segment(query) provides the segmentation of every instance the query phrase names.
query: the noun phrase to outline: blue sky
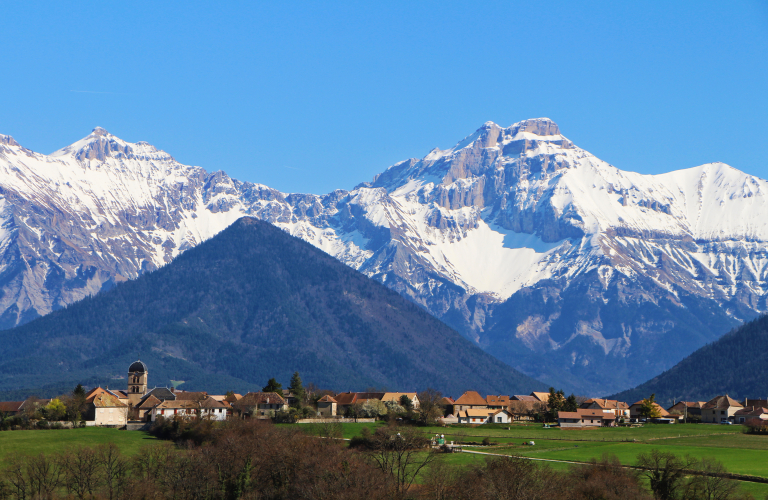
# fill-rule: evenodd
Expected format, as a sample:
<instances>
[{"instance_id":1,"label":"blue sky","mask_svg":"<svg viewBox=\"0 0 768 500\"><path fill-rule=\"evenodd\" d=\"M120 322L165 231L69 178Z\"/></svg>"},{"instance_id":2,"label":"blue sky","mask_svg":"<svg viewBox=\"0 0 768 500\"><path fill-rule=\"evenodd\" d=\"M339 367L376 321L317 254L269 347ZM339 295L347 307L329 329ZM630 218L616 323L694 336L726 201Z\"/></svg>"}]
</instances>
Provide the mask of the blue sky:
<instances>
[{"instance_id":1,"label":"blue sky","mask_svg":"<svg viewBox=\"0 0 768 500\"><path fill-rule=\"evenodd\" d=\"M423 156L434 147L448 148L489 119L505 126L523 119L544 116L554 119L569 139L619 168L653 174L719 160L759 177L768 178L766 126L768 115L768 2L646 2L623 6L618 2L386 2L229 2L223 5L189 2L159 5L155 2L46 3L27 6L20 2L4 4L0 35L1 91L0 130L34 151L49 153L86 135L97 125L130 142L145 140L171 153L177 160L291 192L325 193L336 188L348 189L403 159Z\"/></svg>"}]
</instances>

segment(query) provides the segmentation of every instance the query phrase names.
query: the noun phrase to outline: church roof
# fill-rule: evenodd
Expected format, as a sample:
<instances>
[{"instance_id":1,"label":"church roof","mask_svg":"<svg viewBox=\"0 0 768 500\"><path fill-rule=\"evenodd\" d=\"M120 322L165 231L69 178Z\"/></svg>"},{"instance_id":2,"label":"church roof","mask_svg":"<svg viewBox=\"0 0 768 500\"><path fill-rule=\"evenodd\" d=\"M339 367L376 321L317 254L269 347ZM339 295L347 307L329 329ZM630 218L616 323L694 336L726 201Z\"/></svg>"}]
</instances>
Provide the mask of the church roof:
<instances>
[{"instance_id":1,"label":"church roof","mask_svg":"<svg viewBox=\"0 0 768 500\"><path fill-rule=\"evenodd\" d=\"M148 372L147 366L142 362L143 361L137 360L130 365L128 372L131 373L144 373Z\"/></svg>"}]
</instances>

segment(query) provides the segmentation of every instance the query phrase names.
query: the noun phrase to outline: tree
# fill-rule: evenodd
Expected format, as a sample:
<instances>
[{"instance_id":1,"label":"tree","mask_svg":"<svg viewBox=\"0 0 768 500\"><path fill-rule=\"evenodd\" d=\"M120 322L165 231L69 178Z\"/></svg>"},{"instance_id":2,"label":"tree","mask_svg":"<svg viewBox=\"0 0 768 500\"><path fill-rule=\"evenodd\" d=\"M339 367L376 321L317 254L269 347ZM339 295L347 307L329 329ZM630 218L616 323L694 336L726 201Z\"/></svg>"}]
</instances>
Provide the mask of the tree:
<instances>
[{"instance_id":1,"label":"tree","mask_svg":"<svg viewBox=\"0 0 768 500\"><path fill-rule=\"evenodd\" d=\"M296 404L300 407L304 405L305 391L298 370L292 376L289 388L290 391L293 395L296 401Z\"/></svg>"},{"instance_id":2,"label":"tree","mask_svg":"<svg viewBox=\"0 0 768 500\"><path fill-rule=\"evenodd\" d=\"M579 408L579 404L575 395L571 394L566 400L562 408L562 411L569 412L575 412Z\"/></svg>"},{"instance_id":3,"label":"tree","mask_svg":"<svg viewBox=\"0 0 768 500\"><path fill-rule=\"evenodd\" d=\"M380 400L376 399L369 399L362 404L361 411L363 417L373 418L377 418L385 416L388 412L387 406Z\"/></svg>"},{"instance_id":4,"label":"tree","mask_svg":"<svg viewBox=\"0 0 768 500\"><path fill-rule=\"evenodd\" d=\"M405 394L404 394L400 396L399 401L399 405L405 409L405 411L409 412L413 410L413 403L411 399Z\"/></svg>"},{"instance_id":5,"label":"tree","mask_svg":"<svg viewBox=\"0 0 768 500\"><path fill-rule=\"evenodd\" d=\"M282 396L282 385L277 382L275 378L270 378L266 386L261 390L264 392L273 392L278 394Z\"/></svg>"},{"instance_id":6,"label":"tree","mask_svg":"<svg viewBox=\"0 0 768 500\"><path fill-rule=\"evenodd\" d=\"M441 392L431 388L425 389L425 391L418 393L419 407L419 422L425 425L433 425L442 417L444 412L442 400L443 398Z\"/></svg>"},{"instance_id":7,"label":"tree","mask_svg":"<svg viewBox=\"0 0 768 500\"><path fill-rule=\"evenodd\" d=\"M548 410L546 413L546 419L551 422L557 421L558 417L558 412L565 410L563 408L566 402L564 395L564 391L562 390L555 391L554 387L550 387L548 402Z\"/></svg>"},{"instance_id":8,"label":"tree","mask_svg":"<svg viewBox=\"0 0 768 500\"><path fill-rule=\"evenodd\" d=\"M58 421L63 419L66 415L67 409L64 403L60 399L56 398L50 401L43 409L43 413L47 420L52 421Z\"/></svg>"},{"instance_id":9,"label":"tree","mask_svg":"<svg viewBox=\"0 0 768 500\"><path fill-rule=\"evenodd\" d=\"M709 458L705 457L696 465L696 469L701 471L702 475L695 475L689 478L683 488L682 498L685 500L728 500L733 498L738 489L737 483L724 477L728 472L722 463L713 458Z\"/></svg>"},{"instance_id":10,"label":"tree","mask_svg":"<svg viewBox=\"0 0 768 500\"><path fill-rule=\"evenodd\" d=\"M658 406L655 402L655 394L651 394L650 397L642 400L641 406L639 411L640 415L648 419L655 418L660 418L661 416Z\"/></svg>"},{"instance_id":11,"label":"tree","mask_svg":"<svg viewBox=\"0 0 768 500\"><path fill-rule=\"evenodd\" d=\"M380 428L370 437L368 454L374 461L379 469L394 480L398 491L401 497L405 495L422 469L426 467L436 459L438 455L428 449L430 441L423 434L413 427L397 427L393 428Z\"/></svg>"},{"instance_id":12,"label":"tree","mask_svg":"<svg viewBox=\"0 0 768 500\"><path fill-rule=\"evenodd\" d=\"M669 452L663 452L653 448L649 453L642 453L637 456L637 465L643 469L641 473L649 479L651 489L657 499L662 500L672 500L676 498L690 467L696 463L696 460L689 457L681 458Z\"/></svg>"}]
</instances>

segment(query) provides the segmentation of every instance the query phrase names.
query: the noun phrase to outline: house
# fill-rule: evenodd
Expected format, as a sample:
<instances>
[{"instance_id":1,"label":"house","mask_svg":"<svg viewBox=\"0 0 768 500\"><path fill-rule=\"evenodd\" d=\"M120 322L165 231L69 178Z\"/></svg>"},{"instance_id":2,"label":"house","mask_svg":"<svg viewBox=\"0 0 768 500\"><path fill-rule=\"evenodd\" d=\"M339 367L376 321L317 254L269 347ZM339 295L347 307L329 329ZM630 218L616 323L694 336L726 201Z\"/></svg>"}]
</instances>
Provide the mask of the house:
<instances>
[{"instance_id":1,"label":"house","mask_svg":"<svg viewBox=\"0 0 768 500\"><path fill-rule=\"evenodd\" d=\"M489 423L497 423L506 424L511 423L515 419L512 413L505 409L495 410L489 417L488 420Z\"/></svg>"},{"instance_id":2,"label":"house","mask_svg":"<svg viewBox=\"0 0 768 500\"><path fill-rule=\"evenodd\" d=\"M454 402L454 410L458 418L460 413L467 411L465 410L487 409L487 403L485 399L480 396L480 394L475 391L467 391Z\"/></svg>"},{"instance_id":3,"label":"house","mask_svg":"<svg viewBox=\"0 0 768 500\"><path fill-rule=\"evenodd\" d=\"M346 392L337 394L334 398L337 402L337 415L345 415L349 409L356 404L362 404L371 399L375 399L382 400L382 399L386 393L382 392Z\"/></svg>"},{"instance_id":4,"label":"house","mask_svg":"<svg viewBox=\"0 0 768 500\"><path fill-rule=\"evenodd\" d=\"M186 418L206 418L219 421L226 420L229 408L228 403L217 401L210 396L202 400L196 399L186 399L166 400L152 407L150 414L150 420L154 422L158 417L171 418L179 417Z\"/></svg>"},{"instance_id":5,"label":"house","mask_svg":"<svg viewBox=\"0 0 768 500\"><path fill-rule=\"evenodd\" d=\"M182 391L172 390L176 400L203 401L208 398L207 392L202 392Z\"/></svg>"},{"instance_id":6,"label":"house","mask_svg":"<svg viewBox=\"0 0 768 500\"><path fill-rule=\"evenodd\" d=\"M745 407L736 411L733 419L734 423L741 424L758 422L764 425L768 420L768 408L756 406Z\"/></svg>"},{"instance_id":7,"label":"house","mask_svg":"<svg viewBox=\"0 0 768 500\"><path fill-rule=\"evenodd\" d=\"M551 395L547 392L536 392L534 391L529 395L534 397L541 402L547 404L549 403L549 395Z\"/></svg>"},{"instance_id":8,"label":"house","mask_svg":"<svg viewBox=\"0 0 768 500\"><path fill-rule=\"evenodd\" d=\"M0 415L14 415L18 414L22 411L22 407L25 401L18 401L16 402L0 402Z\"/></svg>"},{"instance_id":9,"label":"house","mask_svg":"<svg viewBox=\"0 0 768 500\"><path fill-rule=\"evenodd\" d=\"M213 398L209 397L200 403L202 418L209 418L213 420L221 421L226 420L231 413L232 407L227 403L223 401L219 401Z\"/></svg>"},{"instance_id":10,"label":"house","mask_svg":"<svg viewBox=\"0 0 768 500\"><path fill-rule=\"evenodd\" d=\"M444 416L454 418L454 410L455 400L450 397L443 397L440 404L443 408Z\"/></svg>"},{"instance_id":11,"label":"house","mask_svg":"<svg viewBox=\"0 0 768 500\"><path fill-rule=\"evenodd\" d=\"M616 416L611 412L605 412L599 409L586 409L580 408L573 412L558 412L558 422L561 428L588 428L610 426L614 426L616 421Z\"/></svg>"},{"instance_id":12,"label":"house","mask_svg":"<svg viewBox=\"0 0 768 500\"><path fill-rule=\"evenodd\" d=\"M514 399L510 401L509 406L505 409L513 416L513 420L518 421L531 421L535 419L536 414L542 413L546 410L546 406L547 405L536 399L530 400L518 400Z\"/></svg>"},{"instance_id":13,"label":"house","mask_svg":"<svg viewBox=\"0 0 768 500\"><path fill-rule=\"evenodd\" d=\"M231 393L231 394L224 397L223 401L224 401L231 405L241 399L242 399L243 396L239 394L235 393Z\"/></svg>"},{"instance_id":14,"label":"house","mask_svg":"<svg viewBox=\"0 0 768 500\"><path fill-rule=\"evenodd\" d=\"M163 402L153 395L149 395L148 397L143 399L135 408L137 413L134 417L141 421L151 421L151 409Z\"/></svg>"},{"instance_id":15,"label":"house","mask_svg":"<svg viewBox=\"0 0 768 500\"><path fill-rule=\"evenodd\" d=\"M590 398L583 402L580 406L581 409L598 409L603 411L612 413L617 419L621 418L630 419L630 411L629 406L627 403L615 400L596 398Z\"/></svg>"},{"instance_id":16,"label":"house","mask_svg":"<svg viewBox=\"0 0 768 500\"><path fill-rule=\"evenodd\" d=\"M643 400L639 400L629 407L630 418L637 419L644 418L640 412L642 406ZM661 418L666 418L670 417L669 413L662 407L658 403L654 403L654 407L658 410Z\"/></svg>"},{"instance_id":17,"label":"house","mask_svg":"<svg viewBox=\"0 0 768 500\"><path fill-rule=\"evenodd\" d=\"M681 418L701 417L702 408L707 402L695 401L682 401L676 403L667 410L670 416Z\"/></svg>"},{"instance_id":18,"label":"house","mask_svg":"<svg viewBox=\"0 0 768 500\"><path fill-rule=\"evenodd\" d=\"M701 417L703 423L719 423L732 420L736 412L744 407L740 403L727 395L715 397L703 405L701 409Z\"/></svg>"},{"instance_id":19,"label":"house","mask_svg":"<svg viewBox=\"0 0 768 500\"><path fill-rule=\"evenodd\" d=\"M508 408L511 400L510 396L502 395L497 396L493 395L488 395L486 398L486 404L489 409L504 409Z\"/></svg>"},{"instance_id":20,"label":"house","mask_svg":"<svg viewBox=\"0 0 768 500\"><path fill-rule=\"evenodd\" d=\"M538 402L539 400L535 396L527 395L513 395L510 399L514 401Z\"/></svg>"},{"instance_id":21,"label":"house","mask_svg":"<svg viewBox=\"0 0 768 500\"><path fill-rule=\"evenodd\" d=\"M418 396L416 392L386 392L382 398L382 402L394 401L399 404L401 398L404 396L408 397L411 402L413 409L419 409L419 403Z\"/></svg>"},{"instance_id":22,"label":"house","mask_svg":"<svg viewBox=\"0 0 768 500\"><path fill-rule=\"evenodd\" d=\"M117 397L103 389L101 391L93 390L91 396L86 399L86 410L84 416L87 426L99 426L124 427L127 423L129 406L119 401Z\"/></svg>"},{"instance_id":23,"label":"house","mask_svg":"<svg viewBox=\"0 0 768 500\"><path fill-rule=\"evenodd\" d=\"M247 417L268 417L274 414L274 412L287 410L288 406L282 396L274 392L252 392L248 393L236 402L232 404L233 411L242 418Z\"/></svg>"},{"instance_id":24,"label":"house","mask_svg":"<svg viewBox=\"0 0 768 500\"><path fill-rule=\"evenodd\" d=\"M458 423L463 424L484 424L488 422L489 416L493 414L496 411L485 408L483 409L469 409L461 411L457 414Z\"/></svg>"},{"instance_id":25,"label":"house","mask_svg":"<svg viewBox=\"0 0 768 500\"><path fill-rule=\"evenodd\" d=\"M337 401L333 397L329 395L325 395L317 401L317 412L318 416L328 418L337 416Z\"/></svg>"}]
</instances>

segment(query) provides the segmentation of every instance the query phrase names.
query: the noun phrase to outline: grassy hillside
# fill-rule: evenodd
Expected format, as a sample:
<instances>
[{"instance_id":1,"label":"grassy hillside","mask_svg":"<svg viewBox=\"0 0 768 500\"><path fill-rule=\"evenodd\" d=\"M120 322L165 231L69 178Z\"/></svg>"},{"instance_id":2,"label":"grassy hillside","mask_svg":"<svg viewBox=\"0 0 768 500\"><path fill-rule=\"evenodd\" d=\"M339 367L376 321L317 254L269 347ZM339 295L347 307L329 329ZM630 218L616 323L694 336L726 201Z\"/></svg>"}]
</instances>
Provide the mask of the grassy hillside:
<instances>
[{"instance_id":1,"label":"grassy hillside","mask_svg":"<svg viewBox=\"0 0 768 500\"><path fill-rule=\"evenodd\" d=\"M149 365L150 386L184 380L183 388L223 392L229 389L244 391L264 385L271 376L286 384L295 370L300 371L304 381L339 390L373 387L412 391L432 387L455 396L470 388L486 393L516 394L542 389L543 385L500 362L421 309L380 284L351 269L316 248L264 222L244 217L214 238L186 252L165 267L15 329L0 332L0 391L22 395L25 389L71 387L83 379L125 388L125 373L130 362L139 357Z\"/></svg>"}]
</instances>

